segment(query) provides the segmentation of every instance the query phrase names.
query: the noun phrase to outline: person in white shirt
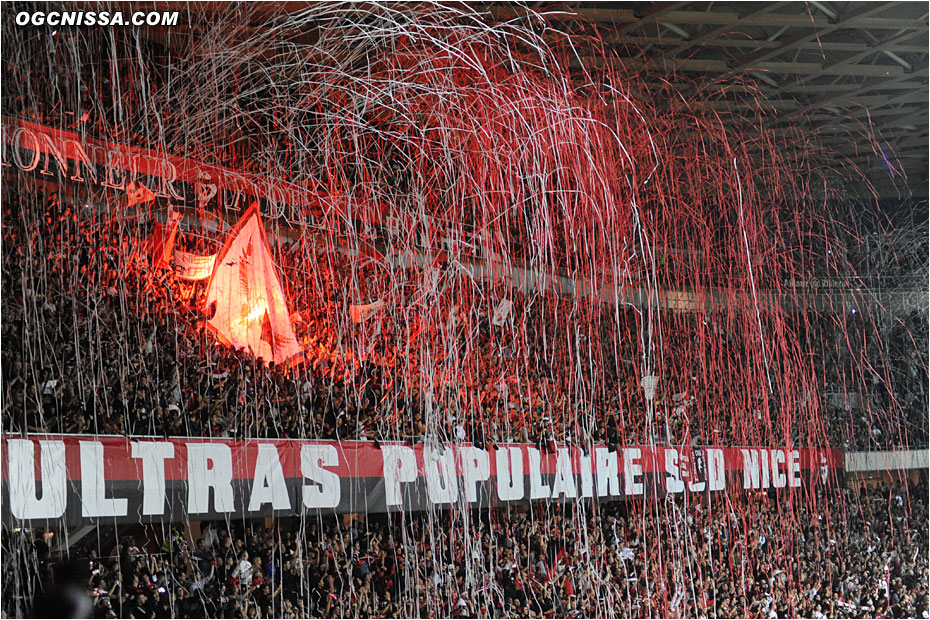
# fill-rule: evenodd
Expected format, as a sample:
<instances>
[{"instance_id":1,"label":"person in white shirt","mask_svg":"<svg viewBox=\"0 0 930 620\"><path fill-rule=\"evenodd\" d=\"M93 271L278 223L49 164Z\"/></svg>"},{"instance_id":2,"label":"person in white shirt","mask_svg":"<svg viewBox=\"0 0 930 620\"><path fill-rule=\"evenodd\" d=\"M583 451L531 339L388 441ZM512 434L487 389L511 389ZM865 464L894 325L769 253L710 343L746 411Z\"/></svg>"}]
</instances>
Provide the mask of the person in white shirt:
<instances>
[{"instance_id":1,"label":"person in white shirt","mask_svg":"<svg viewBox=\"0 0 930 620\"><path fill-rule=\"evenodd\" d=\"M240 560L237 566L232 573L232 578L238 578L240 583L243 588L247 588L251 585L253 566L249 559L248 552L243 552L240 557Z\"/></svg>"}]
</instances>

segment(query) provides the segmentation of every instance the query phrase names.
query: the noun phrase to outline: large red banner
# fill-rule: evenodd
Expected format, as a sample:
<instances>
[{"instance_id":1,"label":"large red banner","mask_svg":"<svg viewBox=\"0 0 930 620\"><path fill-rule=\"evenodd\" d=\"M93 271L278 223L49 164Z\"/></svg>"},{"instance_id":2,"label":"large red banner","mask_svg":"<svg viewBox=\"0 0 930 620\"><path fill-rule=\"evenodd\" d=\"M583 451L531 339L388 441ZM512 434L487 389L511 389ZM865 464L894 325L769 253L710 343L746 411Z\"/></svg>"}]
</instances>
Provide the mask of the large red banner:
<instances>
[{"instance_id":1,"label":"large red banner","mask_svg":"<svg viewBox=\"0 0 930 620\"><path fill-rule=\"evenodd\" d=\"M2 521L7 525L51 521L67 523L178 521L236 517L295 516L307 511L338 513L382 512L450 507L473 508L534 502L605 501L672 495L755 492L808 493L815 487L843 484L843 453L832 449L701 447L557 447L554 451L527 444L501 445L487 450L469 444L441 445L354 441L332 442L290 440L164 439L68 435L19 437L4 436Z\"/></svg>"},{"instance_id":2,"label":"large red banner","mask_svg":"<svg viewBox=\"0 0 930 620\"><path fill-rule=\"evenodd\" d=\"M251 197L264 199L274 216L317 211L339 210L340 206L331 200L322 205L323 199L318 191L279 179L273 179L189 159L161 151L124 145L61 129L49 127L19 119L3 116L0 120L3 148L1 165L4 169L30 173L38 176L94 185L124 192L133 184L141 182L157 196L182 204L195 202L201 197L208 196L216 200L217 206L234 211L243 211L252 201Z\"/></svg>"}]
</instances>

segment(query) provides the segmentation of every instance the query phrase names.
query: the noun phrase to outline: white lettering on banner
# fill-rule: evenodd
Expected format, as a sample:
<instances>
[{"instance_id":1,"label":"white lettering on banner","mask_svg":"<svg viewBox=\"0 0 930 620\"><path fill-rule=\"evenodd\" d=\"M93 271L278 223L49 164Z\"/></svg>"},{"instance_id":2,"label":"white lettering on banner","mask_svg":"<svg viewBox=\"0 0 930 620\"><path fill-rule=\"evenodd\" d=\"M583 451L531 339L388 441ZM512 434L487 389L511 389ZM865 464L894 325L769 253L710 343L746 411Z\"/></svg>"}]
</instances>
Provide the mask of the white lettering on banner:
<instances>
[{"instance_id":1,"label":"white lettering on banner","mask_svg":"<svg viewBox=\"0 0 930 620\"><path fill-rule=\"evenodd\" d=\"M382 446L383 470L385 493L385 499L387 507L402 505L402 499L401 482L415 482L417 475L416 457L413 449L403 445L395 445L391 446Z\"/></svg>"},{"instance_id":2,"label":"white lettering on banner","mask_svg":"<svg viewBox=\"0 0 930 620\"><path fill-rule=\"evenodd\" d=\"M458 486L455 471L455 457L452 448L434 450L428 447L423 449L424 470L428 495L431 502L435 504L442 503L454 503L458 497Z\"/></svg>"},{"instance_id":3,"label":"white lettering on banner","mask_svg":"<svg viewBox=\"0 0 930 620\"><path fill-rule=\"evenodd\" d=\"M10 439L7 443L9 503L12 516L18 519L52 519L61 517L65 512L67 501L67 476L65 454L65 445L63 441L39 441L41 465L42 495L40 499L36 497L37 487L35 472L35 446L32 440Z\"/></svg>"},{"instance_id":4,"label":"white lettering on banner","mask_svg":"<svg viewBox=\"0 0 930 620\"><path fill-rule=\"evenodd\" d=\"M53 176L50 167L53 159L57 163L60 175L66 177L68 170L68 165L65 157L56 147L54 143L47 134L42 134L42 139L45 144L46 152L45 164L39 173L48 176Z\"/></svg>"},{"instance_id":5,"label":"white lettering on banner","mask_svg":"<svg viewBox=\"0 0 930 620\"><path fill-rule=\"evenodd\" d=\"M556 472L552 490L552 498L557 499L560 494L564 494L566 498L575 498L577 495L576 485L572 471L570 451L566 448L559 448L556 466Z\"/></svg>"},{"instance_id":6,"label":"white lettering on banner","mask_svg":"<svg viewBox=\"0 0 930 620\"><path fill-rule=\"evenodd\" d=\"M801 486L800 473L799 450L788 451L787 456L784 450L750 449L741 449L743 460L743 489L768 489L771 481L771 487L778 489L787 486L795 488ZM723 489L722 483L715 491Z\"/></svg>"},{"instance_id":7,"label":"white lettering on banner","mask_svg":"<svg viewBox=\"0 0 930 620\"><path fill-rule=\"evenodd\" d=\"M106 498L105 493L104 458L104 448L102 442L92 441L81 441L80 446L81 479L82 517L109 517L126 516L128 511L128 500L124 498Z\"/></svg>"},{"instance_id":8,"label":"white lettering on banner","mask_svg":"<svg viewBox=\"0 0 930 620\"><path fill-rule=\"evenodd\" d=\"M231 512L235 510L232 480L233 475L231 449L229 445L221 443L187 443L188 494L188 512L192 514L209 512L210 489L213 489L214 507L216 512Z\"/></svg>"},{"instance_id":9,"label":"white lettering on banner","mask_svg":"<svg viewBox=\"0 0 930 620\"><path fill-rule=\"evenodd\" d=\"M97 172L95 167L90 163L89 158L80 143L73 140L68 140L67 142L71 149L71 151L76 157L76 163L75 170L71 178L73 181L82 182L85 180L81 174L82 170L86 171L89 179L93 184L97 184Z\"/></svg>"},{"instance_id":10,"label":"white lettering on banner","mask_svg":"<svg viewBox=\"0 0 930 620\"><path fill-rule=\"evenodd\" d=\"M579 448L579 465L582 491L581 496L584 498L589 498L593 496L593 480L591 459L590 455L585 454L583 450Z\"/></svg>"},{"instance_id":11,"label":"white lettering on banner","mask_svg":"<svg viewBox=\"0 0 930 620\"><path fill-rule=\"evenodd\" d=\"M56 166L62 178L68 178L69 167L73 164L70 180L83 183L82 168L87 171L87 177L93 184L119 190L138 178L142 169L148 177L156 177L156 182L150 186L157 197L182 202L186 200L184 184L179 186L178 166L187 171L186 177L193 183L191 169L200 170L202 174L213 175L215 182L207 185L215 192L221 187L234 198L230 206L230 200L224 200L225 206L238 210L243 192L256 197L263 196L268 202L272 217L281 217L286 211L284 202L294 206L305 206L311 203L309 190L291 186L282 180L247 177L234 171L171 156L156 150L137 151L122 145L102 142L60 130L10 118L3 117L3 142L10 146L4 153L22 172L36 171L43 176L51 176ZM7 161L1 161L2 166L11 166ZM97 165L102 168L99 180Z\"/></svg>"},{"instance_id":12,"label":"white lettering on banner","mask_svg":"<svg viewBox=\"0 0 930 620\"><path fill-rule=\"evenodd\" d=\"M669 448L665 450L665 466L667 475L666 478L666 489L668 493L673 494L682 493L684 490L684 483L680 477L678 451L674 448Z\"/></svg>"},{"instance_id":13,"label":"white lettering on banner","mask_svg":"<svg viewBox=\"0 0 930 620\"><path fill-rule=\"evenodd\" d=\"M708 448L705 452L707 461L706 468L709 487L709 491L719 491L724 489L726 480L724 454L721 449Z\"/></svg>"},{"instance_id":14,"label":"white lettering on banner","mask_svg":"<svg viewBox=\"0 0 930 620\"><path fill-rule=\"evenodd\" d=\"M639 461L642 455L640 448L626 448L623 450L624 458L624 467L625 493L628 495L642 495L644 491L643 484L637 480L637 476L642 476L642 467Z\"/></svg>"},{"instance_id":15,"label":"white lettering on banner","mask_svg":"<svg viewBox=\"0 0 930 620\"><path fill-rule=\"evenodd\" d=\"M156 166L156 174L160 180L158 188L155 192L157 196L180 201L185 201L185 196L177 191L173 184L177 179L177 169L172 163L163 159L158 159Z\"/></svg>"},{"instance_id":16,"label":"white lettering on banner","mask_svg":"<svg viewBox=\"0 0 930 620\"><path fill-rule=\"evenodd\" d=\"M621 495L621 488L619 480L619 470L617 453L605 448L595 448L595 461L598 495L600 497L613 496L617 496Z\"/></svg>"},{"instance_id":17,"label":"white lettering on banner","mask_svg":"<svg viewBox=\"0 0 930 620\"><path fill-rule=\"evenodd\" d=\"M774 450L771 459L772 478L773 488L784 488L787 482L785 473L779 468L779 464L785 464L785 453L781 450Z\"/></svg>"},{"instance_id":18,"label":"white lettering on banner","mask_svg":"<svg viewBox=\"0 0 930 620\"><path fill-rule=\"evenodd\" d=\"M530 499L550 498L551 494L551 488L542 482L541 473L541 455L538 449L530 447L527 450L529 457L530 495Z\"/></svg>"},{"instance_id":19,"label":"white lettering on banner","mask_svg":"<svg viewBox=\"0 0 930 620\"><path fill-rule=\"evenodd\" d=\"M301 447L301 473L304 478L310 480L312 484L304 485L302 490L303 498L303 505L307 508L334 508L339 505L341 498L340 480L338 475L323 468L323 466L337 466L339 462L339 455L335 446L326 444L324 445L305 445Z\"/></svg>"},{"instance_id":20,"label":"white lettering on banner","mask_svg":"<svg viewBox=\"0 0 930 620\"><path fill-rule=\"evenodd\" d=\"M522 448L512 446L504 448L497 448L496 453L496 467L497 489L498 498L503 501L511 501L523 499L525 491Z\"/></svg>"},{"instance_id":21,"label":"white lettering on banner","mask_svg":"<svg viewBox=\"0 0 930 620\"><path fill-rule=\"evenodd\" d=\"M757 451L749 449L741 449L743 460L743 489L757 489L760 487L759 468L759 459Z\"/></svg>"},{"instance_id":22,"label":"white lettering on banner","mask_svg":"<svg viewBox=\"0 0 930 620\"><path fill-rule=\"evenodd\" d=\"M789 452L788 461L788 468L789 472L788 477L788 482L790 487L796 488L801 486L800 467L800 455L798 450L793 450Z\"/></svg>"},{"instance_id":23,"label":"white lettering on banner","mask_svg":"<svg viewBox=\"0 0 930 620\"><path fill-rule=\"evenodd\" d=\"M258 447L252 490L248 506L248 511L259 511L265 503L271 503L274 510L285 510L291 508L287 487L277 448L274 444L260 443Z\"/></svg>"},{"instance_id":24,"label":"white lettering on banner","mask_svg":"<svg viewBox=\"0 0 930 620\"><path fill-rule=\"evenodd\" d=\"M132 442L131 447L131 456L142 461L143 500L142 509L142 515L160 515L164 513L166 489L165 460L174 458L174 445L170 442Z\"/></svg>"},{"instance_id":25,"label":"white lettering on banner","mask_svg":"<svg viewBox=\"0 0 930 620\"><path fill-rule=\"evenodd\" d=\"M725 491L742 470L742 489L777 492L802 486L801 467L821 462L828 472L836 457L827 451L760 448L622 447L614 451L605 446L592 446L590 456L580 447L558 447L551 455L532 445L505 445L492 451L467 444L446 446L397 444L375 447L370 443L344 447L331 442L223 441L177 440L173 441L108 439L88 436L27 440L4 436L6 474L3 518L16 521L66 518L76 523L102 518L157 520L169 510L170 516L274 512L365 507L370 511L384 511L414 501L413 509L488 499L494 502L569 500L584 496L612 500L635 496ZM370 497L361 480L370 481L381 473L384 480L384 500L378 486ZM169 493L169 480L185 481L188 485ZM341 495L345 484L352 494L349 499ZM333 468L343 465L345 481ZM289 492L299 489L301 500Z\"/></svg>"},{"instance_id":26,"label":"white lettering on banner","mask_svg":"<svg viewBox=\"0 0 930 620\"><path fill-rule=\"evenodd\" d=\"M477 501L477 483L480 481L487 481L490 477L490 461L488 451L470 446L466 446L458 449L458 451L461 461L464 483L465 500L468 502L473 502Z\"/></svg>"},{"instance_id":27,"label":"white lettering on banner","mask_svg":"<svg viewBox=\"0 0 930 620\"><path fill-rule=\"evenodd\" d=\"M760 456L760 467L762 482L762 489L769 489L769 455L768 450L764 449L759 450Z\"/></svg>"},{"instance_id":28,"label":"white lettering on banner","mask_svg":"<svg viewBox=\"0 0 930 620\"><path fill-rule=\"evenodd\" d=\"M121 190L125 188L126 182L126 174L125 169L129 168L124 164L117 164L118 161L127 161L118 151L106 151L105 175L101 185L113 189Z\"/></svg>"},{"instance_id":29,"label":"white lettering on banner","mask_svg":"<svg viewBox=\"0 0 930 620\"><path fill-rule=\"evenodd\" d=\"M34 170L38 167L41 157L38 138L31 132L23 128L15 130L13 137L13 158L20 170L27 172ZM33 155L31 161L25 161L22 154L24 147L23 140L27 135L32 141L32 147L25 146L25 150L31 151Z\"/></svg>"}]
</instances>

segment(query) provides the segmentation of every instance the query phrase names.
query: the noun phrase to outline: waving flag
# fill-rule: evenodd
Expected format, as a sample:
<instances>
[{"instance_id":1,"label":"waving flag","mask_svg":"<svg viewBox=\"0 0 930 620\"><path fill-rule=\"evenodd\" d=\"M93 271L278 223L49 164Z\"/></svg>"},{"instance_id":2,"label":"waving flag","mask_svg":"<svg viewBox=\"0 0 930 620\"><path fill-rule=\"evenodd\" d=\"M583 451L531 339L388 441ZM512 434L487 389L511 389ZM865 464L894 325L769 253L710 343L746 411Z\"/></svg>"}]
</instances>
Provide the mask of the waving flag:
<instances>
[{"instance_id":1,"label":"waving flag","mask_svg":"<svg viewBox=\"0 0 930 620\"><path fill-rule=\"evenodd\" d=\"M495 307L492 319L492 324L496 326L502 326L506 321L511 312L513 304L510 300L505 298Z\"/></svg>"},{"instance_id":2,"label":"waving flag","mask_svg":"<svg viewBox=\"0 0 930 620\"><path fill-rule=\"evenodd\" d=\"M145 245L145 252L153 268L170 268L171 257L174 250L175 242L181 216L180 212L172 211L169 213L167 225L156 222L152 231Z\"/></svg>"},{"instance_id":3,"label":"waving flag","mask_svg":"<svg viewBox=\"0 0 930 620\"><path fill-rule=\"evenodd\" d=\"M209 282L206 303L208 307L215 302L216 312L206 324L221 341L230 346L243 349L268 362L282 363L293 360L301 350L294 333L282 287L278 278L257 204L253 203L230 233L226 243L216 257L213 273Z\"/></svg>"},{"instance_id":4,"label":"waving flag","mask_svg":"<svg viewBox=\"0 0 930 620\"><path fill-rule=\"evenodd\" d=\"M382 300L379 300L371 304L361 305L351 305L349 306L351 320L355 323L360 323L365 321L378 313L386 303Z\"/></svg>"},{"instance_id":5,"label":"waving flag","mask_svg":"<svg viewBox=\"0 0 930 620\"><path fill-rule=\"evenodd\" d=\"M154 193L143 184L137 181L133 181L127 185L126 189L128 198L127 206L133 206L137 204L141 204L153 201L156 197Z\"/></svg>"}]
</instances>

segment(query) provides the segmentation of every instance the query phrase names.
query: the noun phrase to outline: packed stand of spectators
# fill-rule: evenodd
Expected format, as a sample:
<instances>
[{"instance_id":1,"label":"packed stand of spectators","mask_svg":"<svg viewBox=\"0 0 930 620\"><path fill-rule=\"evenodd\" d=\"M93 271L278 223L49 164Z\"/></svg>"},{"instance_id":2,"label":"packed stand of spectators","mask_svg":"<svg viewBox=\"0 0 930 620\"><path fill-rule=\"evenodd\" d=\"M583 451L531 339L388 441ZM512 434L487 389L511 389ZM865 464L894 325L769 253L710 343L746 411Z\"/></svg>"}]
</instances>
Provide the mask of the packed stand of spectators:
<instances>
[{"instance_id":1,"label":"packed stand of spectators","mask_svg":"<svg viewBox=\"0 0 930 620\"><path fill-rule=\"evenodd\" d=\"M379 617L442 616L547 617L598 616L783 617L928 617L926 478L915 487L855 492L789 507L776 498L716 498L711 504L668 502L644 509L638 502L603 505L582 514L562 505L468 515L448 512L278 521L271 529L258 522L217 522L189 540L168 525L157 537L151 527L99 530L92 543L79 543L70 551L98 617ZM480 321L473 344L480 366L463 376L465 388L482 397L469 416L450 406L436 416L433 395L398 381L408 368L426 368L420 347L398 347L401 336L386 325L362 354L340 350L340 336L318 317L345 312L345 302L333 294L346 276L345 258L329 252L313 299L292 318L309 362L296 370L266 365L219 345L201 327L206 315L195 301L204 291L149 268L137 244L152 222L114 219L106 209L7 191L3 197L3 431L249 437L369 438L441 435L444 439L484 443L520 441L568 443L583 436L612 444L640 444L649 436L632 344L615 353L621 364L596 402L563 394L550 368L513 379L517 344L497 338L489 315ZM926 311L875 329L837 327L828 316L812 331L827 344L827 335L854 333L854 342L829 342L818 362L828 443L848 449L927 445ZM153 141L138 123L109 128L100 109L112 109L106 72L46 102L30 90L4 108L23 118L146 148ZM707 444L747 441L725 412L710 412L717 395L704 392L695 376L683 371L656 399L657 438ZM3 529L3 613L11 615L54 593L54 537ZM868 383L835 370L862 366L864 360L888 375ZM528 325L546 321L527 299L515 296L513 315L526 316ZM215 251L217 240L181 235L181 248L197 252ZM694 316L694 328L707 327L727 342L723 321ZM561 424L564 411L586 412L585 423ZM29 84L35 76L4 74L10 84ZM664 545L679 545L688 552L661 566L672 555ZM303 276L283 266L286 287ZM416 282L414 270L396 277ZM157 89L166 76L151 73Z\"/></svg>"},{"instance_id":2,"label":"packed stand of spectators","mask_svg":"<svg viewBox=\"0 0 930 620\"><path fill-rule=\"evenodd\" d=\"M928 617L928 531L926 475L919 484L841 491L841 498L818 498L820 508L790 504L786 498L763 497L681 501L658 506L635 502L598 505L597 510L567 505L541 505L532 509L459 514L449 512L287 519L265 528L264 522L203 523L199 535L188 537L168 527L156 536L138 526L128 533L103 527L92 542L81 541L70 550L70 560L84 570L79 581L92 599L96 617L195 617L246 618L269 617L636 617L785 618ZM4 588L47 596L56 558L49 555L48 534L5 533ZM672 554L669 547L681 544L684 554ZM9 614L13 599L4 595L4 607Z\"/></svg>"},{"instance_id":3,"label":"packed stand of spectators","mask_svg":"<svg viewBox=\"0 0 930 620\"><path fill-rule=\"evenodd\" d=\"M386 320L355 336L336 331L326 318L346 313L344 287L350 260L338 251L319 257L312 294L297 296L303 305L292 317L307 362L293 368L269 366L221 345L202 327L206 311L199 302L205 289L174 278L168 270L151 270L141 243L151 225L144 210L134 217L114 218L108 209L12 191L4 199L3 286L8 301L3 326L4 431L21 432L350 439L430 436L485 444L514 441L571 443L581 437L616 445L642 443L649 437L676 443L756 445L784 437L763 424L763 404L751 411L759 419L751 425L721 409L718 396L701 387L706 377L689 376L684 367L656 394L654 430L647 429L646 404L634 361L639 358L630 338L619 352L604 351L607 345L592 343L592 355L617 356L617 364L604 363L605 380L596 394L569 397L560 375L544 365L528 365L517 355L546 339L538 331L549 317L521 296L514 297L512 314L526 323L525 331L495 327L490 316L478 316L468 342L460 333L458 346L480 364L464 367L453 382L425 376L443 355L414 316L405 333ZM874 333L852 325L841 331L829 315L811 328L822 348L823 395L829 442L838 447L863 449L926 443L926 371L920 352L911 343L926 333L926 314L913 313L890 325L886 341L864 343L861 350L882 352L881 360L867 359L873 368L888 369L891 379L867 381L873 393L857 401L851 396L838 402L833 393L851 394L859 384L838 352L849 350L848 338L865 338ZM724 350L741 346L721 325L723 318L679 315L664 337L668 347L689 347L695 330L706 330ZM192 251L216 251L217 240L182 232L178 243ZM792 441L822 444L825 439L798 423ZM375 289L379 279L368 266L354 277ZM301 275L286 263L283 269L285 286L294 286ZM393 279L419 285L413 269L396 273ZM280 252L285 257L307 250L290 241ZM370 345L363 352L345 344L347 337ZM454 306L451 318L477 310ZM443 385L444 393L429 393L424 385Z\"/></svg>"},{"instance_id":4,"label":"packed stand of spectators","mask_svg":"<svg viewBox=\"0 0 930 620\"><path fill-rule=\"evenodd\" d=\"M930 346L927 305L929 272L927 202L906 199L898 201L857 202L835 209L836 226L859 233L842 235L833 247L832 261L820 261L821 279L791 283L815 294L829 294L845 297L840 313L815 317L814 339L823 345L816 367L823 383L823 403L831 445L851 450L877 450L891 444L922 448L928 446L928 405L930 401L927 351ZM845 260L856 276L843 275ZM881 307L873 312L862 312L867 307ZM864 379L856 375L866 368Z\"/></svg>"},{"instance_id":5,"label":"packed stand of spectators","mask_svg":"<svg viewBox=\"0 0 930 620\"><path fill-rule=\"evenodd\" d=\"M217 347L197 329L197 288L141 270L131 242L148 224L115 226L93 207L49 207L36 228L27 210L16 206L34 197L4 195L4 287L14 298L2 335L15 345L4 349L4 430L26 431L344 438L439 435L482 442L569 440L587 435L598 441L633 444L652 439L694 444L784 442L785 428L770 429L770 406L720 402L719 391L700 386L704 378L691 367L663 373L663 388L657 396L655 428L647 428L636 346L599 354L622 366L598 383L598 393L581 396L560 383L551 368L515 364L518 351L532 358L531 333L521 342L500 337L488 317L459 323L478 327L471 354L482 363L460 371L451 383L468 389L465 407L459 396L424 387L429 381L401 381L435 362L419 359L425 347L404 345L405 336L389 325L369 337L369 350L353 352L322 317L346 314L346 302L334 294L348 280L345 257L332 250L318 261L322 266L293 319L309 362L299 372L260 368L247 357ZM98 33L75 40L61 32L51 48L25 31L4 31L17 55L5 67L5 114L144 149L157 144L177 155L235 164L240 171L261 172L260 162L223 145L241 143L241 136L213 135L190 141L169 119L184 114L183 108L138 111L115 98L113 75L126 77L130 91L138 80L136 64L146 66L143 83L154 93L164 93L170 83L168 50L156 43ZM927 310L900 317L874 334L862 329L863 343L838 342L813 359L818 371L817 402L826 426L790 423L791 441L859 449L927 445ZM865 276L889 276L898 284L927 268L926 239L905 234L921 228L903 220L888 226L895 234L862 237L840 252ZM536 305L516 294L512 314L527 326L551 323ZM80 80L58 78L87 54L110 62L110 70L86 71ZM180 235L179 247L197 252L215 251L219 243L200 235ZM253 132L271 129L277 120L259 109L247 119ZM281 267L285 286L307 287L306 270ZM824 324L813 331L824 341L850 329ZM867 364L878 370L881 380L844 373ZM637 318L632 310L622 320L628 322L629 342L638 342ZM694 317L692 328L726 325L726 320ZM675 318L684 342L694 337L687 319ZM156 130L142 120L151 112L168 121ZM371 267L352 266L358 281L372 280ZM442 321L474 310L476 304L463 302ZM307 249L296 243L281 254L298 256ZM416 282L418 274L396 273L395 280ZM48 71L34 71L35 59L49 62ZM910 207L903 215L925 212L925 206ZM827 280L838 277L834 267L821 274ZM821 257L828 247L804 248ZM111 350L121 352L112 359L97 359ZM743 416L729 416L720 410L742 410ZM362 303L377 299L360 290ZM799 407L796 418L808 419L807 411ZM29 239L35 247L27 252L21 245ZM709 376L715 386L730 382ZM181 307L181 316L166 310Z\"/></svg>"},{"instance_id":6,"label":"packed stand of spectators","mask_svg":"<svg viewBox=\"0 0 930 620\"><path fill-rule=\"evenodd\" d=\"M425 347L402 347L405 336L389 325L371 336L368 351L348 351L343 337L319 318L346 313L346 302L333 294L346 280L346 262L339 252L328 252L313 292L295 314L295 326L309 362L298 371L262 367L244 355L219 348L198 326L197 288L141 269L139 251L132 244L149 223L111 221L101 209L50 202L39 218L31 218L36 197L5 194L3 287L11 301L4 324L4 430L244 437L369 438L434 435L480 442L572 440L585 435L596 441L633 444L652 439L694 444L784 442L784 433L769 428L768 406L728 407L692 368L663 374L664 387L657 397L654 429L648 429L637 361L641 352L624 341L622 350L600 353L622 366L598 384L598 392L582 396L560 384L553 369L515 364L518 352L529 358L532 332L521 342L500 337L488 317L460 323L478 326L471 356L481 361L445 383L468 390L467 407L457 397L424 388L425 381L401 382L410 372L430 372L431 360L420 359ZM123 76L130 91L138 81L159 95L169 89L170 50L158 43L104 32L74 38L64 32L51 42L16 28L2 33L16 54L5 66L5 114L144 149L169 144L174 155L231 162L243 171L261 171L261 162L224 146L241 142L235 135L203 135L211 140L190 140L170 119L184 114L183 107L156 111L121 104L114 78ZM862 329L865 342L823 347L816 391L826 426L791 428L793 442L863 449L927 445L927 314L924 309L881 328L881 337ZM893 275L897 283L926 268L926 239L897 238L915 223L897 222L893 234L864 239L843 251L861 274ZM532 302L515 294L513 314L529 327L548 322ZM82 79L60 79L88 55L108 61L108 70L82 71ZM260 109L245 121L255 133L272 128L277 119ZM204 236L181 235L180 246L197 252L217 249ZM883 377L876 381L840 372L869 364ZM307 279L305 271L282 266L286 287ZM726 333L723 319L693 317L693 328L709 325ZM851 331L822 324L817 341ZM694 338L686 319L676 318L683 342ZM638 342L635 311L628 312L630 342ZM142 121L152 112L169 121L157 129ZM463 303L463 308L448 308L449 321L477 306ZM355 265L352 273L363 282L373 274ZM416 282L414 270L395 279ZM33 70L39 60L48 63L48 71ZM808 252L820 256L828 251L825 245ZM903 212L926 212L919 206Z\"/></svg>"},{"instance_id":7,"label":"packed stand of spectators","mask_svg":"<svg viewBox=\"0 0 930 620\"><path fill-rule=\"evenodd\" d=\"M847 450L881 450L891 446L928 447L928 404L930 397L927 369L928 317L926 310L913 310L898 316L883 316L884 324L875 326L870 319L848 312L842 319L845 329L840 331L830 317L821 316L817 327L821 354L816 370L823 378L822 403L830 445ZM859 374L863 368L868 369L864 377Z\"/></svg>"}]
</instances>

